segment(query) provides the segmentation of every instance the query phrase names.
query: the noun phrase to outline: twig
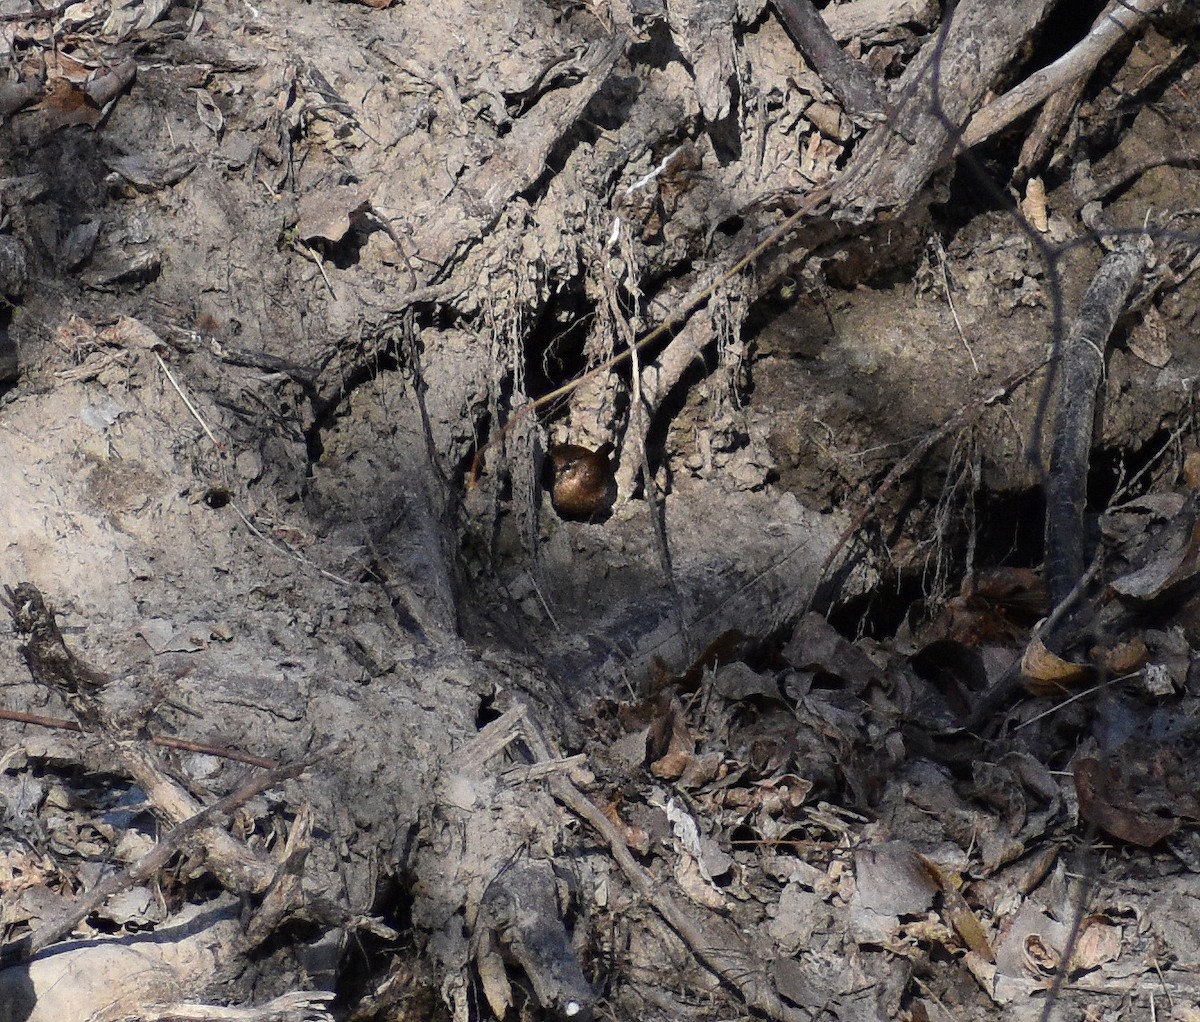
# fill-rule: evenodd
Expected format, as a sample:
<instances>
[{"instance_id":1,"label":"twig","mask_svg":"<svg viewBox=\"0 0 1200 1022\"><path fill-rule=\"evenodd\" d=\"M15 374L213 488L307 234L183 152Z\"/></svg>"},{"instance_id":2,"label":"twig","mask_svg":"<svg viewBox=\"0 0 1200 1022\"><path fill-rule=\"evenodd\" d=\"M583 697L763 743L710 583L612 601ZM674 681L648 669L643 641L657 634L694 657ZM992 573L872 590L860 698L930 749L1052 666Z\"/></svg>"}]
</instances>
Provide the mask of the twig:
<instances>
[{"instance_id":1,"label":"twig","mask_svg":"<svg viewBox=\"0 0 1200 1022\"><path fill-rule=\"evenodd\" d=\"M981 697L964 725L966 731L976 731L1018 690L1021 680L1021 659L1019 656L1000 677ZM1040 641L1047 642L1083 595L1100 570L1102 561L1098 555L1089 568L1082 576L1075 587L1054 608L1050 615L1037 626L1030 641Z\"/></svg>"},{"instance_id":2,"label":"twig","mask_svg":"<svg viewBox=\"0 0 1200 1022\"><path fill-rule=\"evenodd\" d=\"M1007 396L1019 385L1050 361L1046 356L1029 363L981 396L962 406L938 427L928 433L893 467L849 525L838 538L822 563L811 595L805 609L810 609L818 587L846 543L858 532L885 495L901 478L914 468L936 443L965 424L995 402Z\"/></svg>"},{"instance_id":3,"label":"twig","mask_svg":"<svg viewBox=\"0 0 1200 1022\"><path fill-rule=\"evenodd\" d=\"M970 148L987 139L1060 90L1069 87L1077 78L1090 76L1103 57L1116 45L1130 36L1152 14L1164 6L1167 0L1112 0L1104 15L1099 19L1087 36L1056 61L1032 75L1015 88L979 111L972 119L963 133L961 143L962 148Z\"/></svg>"},{"instance_id":4,"label":"twig","mask_svg":"<svg viewBox=\"0 0 1200 1022\"><path fill-rule=\"evenodd\" d=\"M231 500L229 504L250 532L254 536L273 548L288 555L301 564L312 568L325 577L341 585L349 587L354 583L322 567L286 545L274 541L262 533L236 503ZM215 436L174 377L160 355L154 352L163 371L189 411L199 424L219 452L223 455L228 454L228 447Z\"/></svg>"},{"instance_id":5,"label":"twig","mask_svg":"<svg viewBox=\"0 0 1200 1022\"><path fill-rule=\"evenodd\" d=\"M1138 676L1143 671L1139 670L1119 677L1113 678L1089 687L1072 695L1041 713L1017 725L1012 729L1013 733L1020 731L1080 700L1088 697L1122 682L1127 681Z\"/></svg>"},{"instance_id":6,"label":"twig","mask_svg":"<svg viewBox=\"0 0 1200 1022\"><path fill-rule=\"evenodd\" d=\"M1153 456L1135 473L1117 487L1109 501L1108 507L1110 511L1120 506L1122 499L1126 494L1131 493L1134 486L1140 481L1142 477L1155 469L1171 446L1177 444L1184 434L1195 429L1196 424L1194 415L1188 414L1182 424L1175 428Z\"/></svg>"},{"instance_id":7,"label":"twig","mask_svg":"<svg viewBox=\"0 0 1200 1022\"><path fill-rule=\"evenodd\" d=\"M1078 104L1086 88L1088 79L1081 75L1061 89L1051 94L1038 113L1033 126L1023 142L1015 174L1022 179L1032 174L1051 154L1050 149L1057 140Z\"/></svg>"},{"instance_id":8,"label":"twig","mask_svg":"<svg viewBox=\"0 0 1200 1022\"><path fill-rule=\"evenodd\" d=\"M167 378L182 400L189 411L200 425L217 450L223 454L227 453L227 448L214 434L192 403L176 380L159 353L153 352Z\"/></svg>"},{"instance_id":9,"label":"twig","mask_svg":"<svg viewBox=\"0 0 1200 1022\"><path fill-rule=\"evenodd\" d=\"M634 888L692 950L703 964L740 994L747 1005L771 1018L788 1022L798 1022L808 1017L783 1003L760 968L754 967L760 960L732 927L720 926L718 919L709 919L703 927L678 905L647 873L635 860L617 829L598 808L565 777L555 775L548 778L548 786L552 795L567 808L590 824L606 841L614 858Z\"/></svg>"},{"instance_id":10,"label":"twig","mask_svg":"<svg viewBox=\"0 0 1200 1022\"><path fill-rule=\"evenodd\" d=\"M980 368L970 344L964 333L953 299L948 271L946 266L947 254L941 240L937 239L937 246L942 282L947 304L951 312L954 323L963 345L972 362L976 375L980 375Z\"/></svg>"},{"instance_id":11,"label":"twig","mask_svg":"<svg viewBox=\"0 0 1200 1022\"><path fill-rule=\"evenodd\" d=\"M218 817L228 814L268 789L297 776L314 763L330 754L332 747L328 747L297 763L279 767L248 782L233 792L199 811L172 829L152 849L123 871L110 875L74 903L59 917L45 924L19 941L0 948L0 961L8 964L29 958L68 934L84 919L111 897L153 877L198 832L215 824Z\"/></svg>"},{"instance_id":12,"label":"twig","mask_svg":"<svg viewBox=\"0 0 1200 1022\"><path fill-rule=\"evenodd\" d=\"M813 6L811 0L773 0L773 4L804 57L819 75L823 83L841 100L849 114L874 121L884 120L886 114L885 107L871 78L863 64L849 56L836 42L826 22Z\"/></svg>"},{"instance_id":13,"label":"twig","mask_svg":"<svg viewBox=\"0 0 1200 1022\"><path fill-rule=\"evenodd\" d=\"M249 531L257 538L278 552L285 554L301 564L314 569L323 576L343 586L352 587L354 583L322 567L289 546L266 535L257 527L233 500L229 504Z\"/></svg>"},{"instance_id":14,"label":"twig","mask_svg":"<svg viewBox=\"0 0 1200 1022\"><path fill-rule=\"evenodd\" d=\"M269 769L278 768L276 761L227 747L215 746L189 740L158 735L150 735L147 740L152 744L161 747L208 755ZM49 717L0 708L0 719L83 734L90 733L77 722L61 718Z\"/></svg>"},{"instance_id":15,"label":"twig","mask_svg":"<svg viewBox=\"0 0 1200 1022\"><path fill-rule=\"evenodd\" d=\"M16 628L23 638L22 652L33 679L61 695L82 726L106 744L114 759L146 794L147 799L167 819L177 824L191 818L202 807L180 782L173 779L135 736L129 721L113 711L91 693L110 679L86 666L65 644L52 611L35 585L25 581L9 592L8 605ZM210 869L228 889L240 892L264 890L274 876L275 866L266 858L225 832L214 827L201 835Z\"/></svg>"},{"instance_id":16,"label":"twig","mask_svg":"<svg viewBox=\"0 0 1200 1022\"><path fill-rule=\"evenodd\" d=\"M324 268L322 260L307 243L298 239L293 242L294 248L298 253L316 266L332 298L337 301L338 297Z\"/></svg>"}]
</instances>

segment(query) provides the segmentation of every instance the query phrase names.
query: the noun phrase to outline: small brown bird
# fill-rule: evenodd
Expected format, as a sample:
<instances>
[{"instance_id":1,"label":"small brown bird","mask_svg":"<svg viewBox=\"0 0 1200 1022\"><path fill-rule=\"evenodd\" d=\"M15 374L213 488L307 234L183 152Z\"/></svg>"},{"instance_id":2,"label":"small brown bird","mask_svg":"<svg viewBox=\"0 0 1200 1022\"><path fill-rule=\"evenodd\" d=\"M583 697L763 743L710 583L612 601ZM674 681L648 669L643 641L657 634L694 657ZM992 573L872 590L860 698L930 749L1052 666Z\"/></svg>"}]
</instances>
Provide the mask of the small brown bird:
<instances>
[{"instance_id":1,"label":"small brown bird","mask_svg":"<svg viewBox=\"0 0 1200 1022\"><path fill-rule=\"evenodd\" d=\"M553 508L564 519L593 521L601 517L610 509L616 494L616 485L609 457L613 450L612 444L606 442L594 451L582 446L572 444L552 445L548 452L549 486Z\"/></svg>"}]
</instances>

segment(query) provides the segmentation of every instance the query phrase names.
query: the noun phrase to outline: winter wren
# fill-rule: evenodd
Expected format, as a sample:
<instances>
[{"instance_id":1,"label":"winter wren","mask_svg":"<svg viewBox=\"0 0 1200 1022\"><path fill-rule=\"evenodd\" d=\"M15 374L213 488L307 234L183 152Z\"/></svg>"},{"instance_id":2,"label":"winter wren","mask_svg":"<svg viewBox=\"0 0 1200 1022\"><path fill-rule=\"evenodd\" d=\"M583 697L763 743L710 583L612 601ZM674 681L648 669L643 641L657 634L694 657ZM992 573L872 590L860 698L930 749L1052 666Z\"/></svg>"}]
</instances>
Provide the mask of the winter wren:
<instances>
[{"instance_id":1,"label":"winter wren","mask_svg":"<svg viewBox=\"0 0 1200 1022\"><path fill-rule=\"evenodd\" d=\"M609 510L615 497L615 481L609 457L613 449L612 444L604 443L595 451L573 444L552 445L547 453L550 470L549 486L553 508L562 518L592 521L602 516Z\"/></svg>"}]
</instances>

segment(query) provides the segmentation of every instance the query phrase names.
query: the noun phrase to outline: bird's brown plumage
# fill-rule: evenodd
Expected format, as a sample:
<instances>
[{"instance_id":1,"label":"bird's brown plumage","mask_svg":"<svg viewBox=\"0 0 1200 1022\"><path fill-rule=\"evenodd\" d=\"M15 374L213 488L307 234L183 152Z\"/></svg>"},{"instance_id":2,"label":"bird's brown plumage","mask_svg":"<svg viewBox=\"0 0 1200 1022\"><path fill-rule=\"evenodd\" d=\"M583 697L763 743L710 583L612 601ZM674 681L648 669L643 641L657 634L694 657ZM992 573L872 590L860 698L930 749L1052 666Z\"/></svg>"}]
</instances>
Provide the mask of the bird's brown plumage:
<instances>
[{"instance_id":1,"label":"bird's brown plumage","mask_svg":"<svg viewBox=\"0 0 1200 1022\"><path fill-rule=\"evenodd\" d=\"M611 443L606 443L596 450L573 444L554 445L549 449L548 458L551 468L550 492L553 507L561 517L578 520L594 520L604 515L610 508L615 497L615 481L609 457L613 449Z\"/></svg>"}]
</instances>

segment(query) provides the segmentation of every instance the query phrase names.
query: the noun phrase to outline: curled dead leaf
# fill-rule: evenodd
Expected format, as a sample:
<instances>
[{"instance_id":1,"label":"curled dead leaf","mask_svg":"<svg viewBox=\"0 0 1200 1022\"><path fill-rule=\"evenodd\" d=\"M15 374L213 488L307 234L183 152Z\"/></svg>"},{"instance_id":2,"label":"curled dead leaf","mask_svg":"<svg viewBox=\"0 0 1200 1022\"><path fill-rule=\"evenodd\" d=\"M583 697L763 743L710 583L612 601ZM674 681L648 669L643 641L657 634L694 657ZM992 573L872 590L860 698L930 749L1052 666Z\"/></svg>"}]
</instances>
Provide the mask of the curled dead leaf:
<instances>
[{"instance_id":1,"label":"curled dead leaf","mask_svg":"<svg viewBox=\"0 0 1200 1022\"><path fill-rule=\"evenodd\" d=\"M1021 211L1033 227L1042 234L1048 231L1048 219L1045 187L1040 177L1032 177L1027 184L1025 197L1021 203Z\"/></svg>"},{"instance_id":2,"label":"curled dead leaf","mask_svg":"<svg viewBox=\"0 0 1200 1022\"><path fill-rule=\"evenodd\" d=\"M1074 763L1073 773L1081 817L1095 824L1114 837L1141 847L1152 847L1179 829L1179 820L1141 811L1132 803L1128 792L1123 791L1119 778L1106 771L1099 761L1091 757L1082 757Z\"/></svg>"},{"instance_id":3,"label":"curled dead leaf","mask_svg":"<svg viewBox=\"0 0 1200 1022\"><path fill-rule=\"evenodd\" d=\"M1036 696L1046 696L1064 693L1086 682L1091 676L1090 665L1069 662L1048 649L1042 641L1036 630L1021 659L1022 683L1027 692Z\"/></svg>"},{"instance_id":4,"label":"curled dead leaf","mask_svg":"<svg viewBox=\"0 0 1200 1022\"><path fill-rule=\"evenodd\" d=\"M1061 959L1060 952L1055 948L1046 942L1040 934L1033 933L1026 936L1022 949L1024 967L1030 975L1041 978L1050 978L1057 972Z\"/></svg>"},{"instance_id":5,"label":"curled dead leaf","mask_svg":"<svg viewBox=\"0 0 1200 1022\"><path fill-rule=\"evenodd\" d=\"M1108 962L1116 960L1120 955L1122 940L1122 928L1101 915L1092 913L1083 921L1071 962L1071 970L1090 970Z\"/></svg>"}]
</instances>

